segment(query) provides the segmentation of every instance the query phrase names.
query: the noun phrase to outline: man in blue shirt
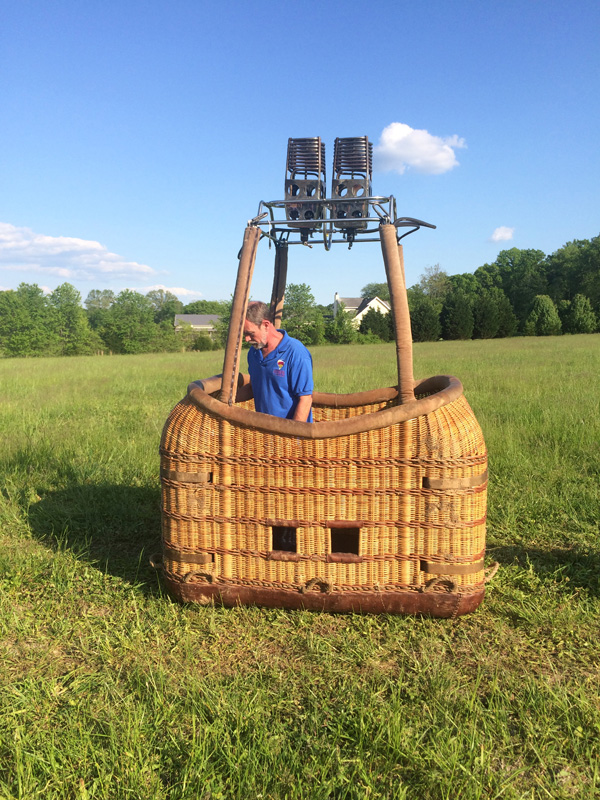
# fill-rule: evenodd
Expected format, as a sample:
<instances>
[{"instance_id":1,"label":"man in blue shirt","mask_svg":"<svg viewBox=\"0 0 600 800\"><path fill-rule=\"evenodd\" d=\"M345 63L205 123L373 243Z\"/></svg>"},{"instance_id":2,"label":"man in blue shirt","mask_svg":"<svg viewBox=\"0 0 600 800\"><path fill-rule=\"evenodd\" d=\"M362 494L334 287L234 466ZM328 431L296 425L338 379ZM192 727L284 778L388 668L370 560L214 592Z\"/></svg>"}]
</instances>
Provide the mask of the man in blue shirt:
<instances>
[{"instance_id":1,"label":"man in blue shirt","mask_svg":"<svg viewBox=\"0 0 600 800\"><path fill-rule=\"evenodd\" d=\"M248 304L244 326L244 340L252 345L248 353L248 368L253 392L256 411L294 420L312 422L312 400L313 386L312 359L309 351L301 342L289 336L285 330L279 329L273 324L269 306L262 302L254 301Z\"/></svg>"}]
</instances>

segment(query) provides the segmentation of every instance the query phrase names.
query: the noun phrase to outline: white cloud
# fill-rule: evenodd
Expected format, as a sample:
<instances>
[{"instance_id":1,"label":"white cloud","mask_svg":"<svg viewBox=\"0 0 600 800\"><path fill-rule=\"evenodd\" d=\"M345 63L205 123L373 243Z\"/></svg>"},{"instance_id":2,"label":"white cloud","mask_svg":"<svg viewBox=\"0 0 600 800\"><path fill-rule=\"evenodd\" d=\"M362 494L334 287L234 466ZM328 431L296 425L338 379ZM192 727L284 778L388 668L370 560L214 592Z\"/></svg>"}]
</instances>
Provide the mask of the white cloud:
<instances>
[{"instance_id":1,"label":"white cloud","mask_svg":"<svg viewBox=\"0 0 600 800\"><path fill-rule=\"evenodd\" d=\"M156 270L146 265L135 262L127 261L98 242L63 236L54 237L36 233L29 228L17 227L8 223L0 223L0 269L21 272L31 272L57 276L65 280L97 280L100 276L123 279L157 274Z\"/></svg>"},{"instance_id":2,"label":"white cloud","mask_svg":"<svg viewBox=\"0 0 600 800\"><path fill-rule=\"evenodd\" d=\"M179 299L184 298L192 298L199 299L204 296L202 292L195 290L178 287L169 287L159 284L136 290L146 293L157 290L161 290L170 292L178 297Z\"/></svg>"},{"instance_id":3,"label":"white cloud","mask_svg":"<svg viewBox=\"0 0 600 800\"><path fill-rule=\"evenodd\" d=\"M495 242L507 241L512 239L514 234L514 228L504 226L500 226L495 229L490 238L490 241Z\"/></svg>"},{"instance_id":4,"label":"white cloud","mask_svg":"<svg viewBox=\"0 0 600 800\"><path fill-rule=\"evenodd\" d=\"M467 146L465 140L455 135L444 138L436 136L425 130L414 129L404 123L393 122L382 130L379 144L374 148L375 168L379 171L395 171L402 175L407 169L426 174L443 174L459 164L454 151Z\"/></svg>"}]
</instances>

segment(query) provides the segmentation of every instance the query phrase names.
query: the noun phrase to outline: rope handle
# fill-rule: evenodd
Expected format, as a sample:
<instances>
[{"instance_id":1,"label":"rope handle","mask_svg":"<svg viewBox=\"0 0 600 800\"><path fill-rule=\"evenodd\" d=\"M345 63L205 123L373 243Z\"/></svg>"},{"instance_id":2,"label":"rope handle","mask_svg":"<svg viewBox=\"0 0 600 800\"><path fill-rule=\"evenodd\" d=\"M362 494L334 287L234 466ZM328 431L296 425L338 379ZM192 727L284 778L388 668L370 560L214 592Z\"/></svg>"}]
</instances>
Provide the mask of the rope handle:
<instances>
[{"instance_id":1,"label":"rope handle","mask_svg":"<svg viewBox=\"0 0 600 800\"><path fill-rule=\"evenodd\" d=\"M332 584L328 581L324 580L314 577L306 582L306 584L300 588L301 593L306 593L316 587L320 590L321 593L331 594L333 590Z\"/></svg>"},{"instance_id":2,"label":"rope handle","mask_svg":"<svg viewBox=\"0 0 600 800\"><path fill-rule=\"evenodd\" d=\"M196 571L190 571L185 575L183 579L183 583L191 582L192 578L199 577L206 579L206 583L212 584L214 581L214 577L211 573Z\"/></svg>"}]
</instances>

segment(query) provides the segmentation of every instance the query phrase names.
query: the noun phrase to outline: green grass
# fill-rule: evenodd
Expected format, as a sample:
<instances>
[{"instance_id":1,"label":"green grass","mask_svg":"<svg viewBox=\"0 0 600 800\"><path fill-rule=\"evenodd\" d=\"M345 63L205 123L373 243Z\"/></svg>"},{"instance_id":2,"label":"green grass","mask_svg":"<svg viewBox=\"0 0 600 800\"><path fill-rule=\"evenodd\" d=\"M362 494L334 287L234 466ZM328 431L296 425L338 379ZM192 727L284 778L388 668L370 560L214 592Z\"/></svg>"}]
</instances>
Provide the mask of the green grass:
<instances>
[{"instance_id":1,"label":"green grass","mask_svg":"<svg viewBox=\"0 0 600 800\"><path fill-rule=\"evenodd\" d=\"M477 613L452 621L180 606L168 599L148 561L160 547L158 445L163 422L190 380L220 372L222 353L0 361L0 798L178 799L257 798L284 799L411 798L600 798L599 578L600 438L600 335L414 345L415 375L457 374L483 429L490 454L488 558L501 564ZM314 351L317 389L343 392L394 384L395 346L321 347Z\"/></svg>"}]
</instances>

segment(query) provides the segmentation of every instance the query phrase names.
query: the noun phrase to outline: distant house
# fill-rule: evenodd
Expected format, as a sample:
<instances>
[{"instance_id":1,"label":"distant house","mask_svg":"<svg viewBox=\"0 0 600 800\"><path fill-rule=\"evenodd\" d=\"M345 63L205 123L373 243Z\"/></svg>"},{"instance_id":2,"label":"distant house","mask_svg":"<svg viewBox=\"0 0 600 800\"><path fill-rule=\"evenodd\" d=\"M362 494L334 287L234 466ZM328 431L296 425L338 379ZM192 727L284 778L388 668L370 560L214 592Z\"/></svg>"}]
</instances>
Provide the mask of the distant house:
<instances>
[{"instance_id":1,"label":"distant house","mask_svg":"<svg viewBox=\"0 0 600 800\"><path fill-rule=\"evenodd\" d=\"M377 297L371 299L346 297L342 297L336 292L334 298L334 304L333 313L335 318L343 303L345 312L351 316L353 325L358 328L365 314L371 309L378 311L383 315L387 315L391 309L390 303Z\"/></svg>"},{"instance_id":2,"label":"distant house","mask_svg":"<svg viewBox=\"0 0 600 800\"><path fill-rule=\"evenodd\" d=\"M175 330L182 331L185 327L190 326L193 332L206 334L212 338L216 332L216 326L220 318L219 315L213 314L175 314L174 324Z\"/></svg>"}]
</instances>

